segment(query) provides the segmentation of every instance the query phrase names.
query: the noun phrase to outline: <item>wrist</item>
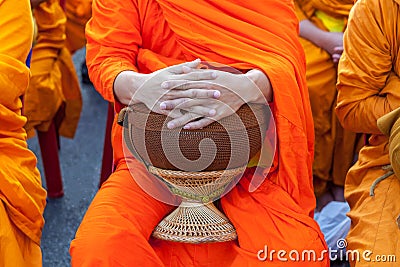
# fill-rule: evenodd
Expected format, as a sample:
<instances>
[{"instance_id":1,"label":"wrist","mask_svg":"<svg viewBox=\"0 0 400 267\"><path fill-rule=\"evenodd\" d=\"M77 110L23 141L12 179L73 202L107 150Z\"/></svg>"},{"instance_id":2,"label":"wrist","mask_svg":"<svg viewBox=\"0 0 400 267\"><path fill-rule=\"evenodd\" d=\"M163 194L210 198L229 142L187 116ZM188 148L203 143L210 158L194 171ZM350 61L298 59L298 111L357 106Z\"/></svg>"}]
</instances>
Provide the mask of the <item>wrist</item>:
<instances>
[{"instance_id":1,"label":"wrist","mask_svg":"<svg viewBox=\"0 0 400 267\"><path fill-rule=\"evenodd\" d=\"M141 95L138 89L141 87L146 80L146 74L138 73L134 71L129 70L123 71L119 73L115 79L113 87L114 95L117 100L123 104L127 105L130 103L136 104L135 103L141 102Z\"/></svg>"},{"instance_id":2,"label":"wrist","mask_svg":"<svg viewBox=\"0 0 400 267\"><path fill-rule=\"evenodd\" d=\"M256 103L260 103L271 102L272 100L272 87L268 78L266 74L260 70L256 69L252 69L245 74L246 78L250 80L250 81L257 86L253 87L255 86L252 87L256 89L254 91L250 92L250 98L248 102Z\"/></svg>"}]
</instances>

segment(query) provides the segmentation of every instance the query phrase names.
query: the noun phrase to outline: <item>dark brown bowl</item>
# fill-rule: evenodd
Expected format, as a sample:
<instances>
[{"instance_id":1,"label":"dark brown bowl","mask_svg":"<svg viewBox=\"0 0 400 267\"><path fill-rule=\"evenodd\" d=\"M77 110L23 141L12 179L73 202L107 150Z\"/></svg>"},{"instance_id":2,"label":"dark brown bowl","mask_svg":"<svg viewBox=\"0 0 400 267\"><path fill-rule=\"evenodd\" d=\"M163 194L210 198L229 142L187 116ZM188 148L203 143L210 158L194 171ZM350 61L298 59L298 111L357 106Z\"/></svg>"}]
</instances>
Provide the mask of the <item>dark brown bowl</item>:
<instances>
[{"instance_id":1,"label":"dark brown bowl","mask_svg":"<svg viewBox=\"0 0 400 267\"><path fill-rule=\"evenodd\" d=\"M152 112L143 104L132 105L126 114L125 121L126 130L124 136L129 148L133 154L148 165L163 169L187 171L210 171L230 169L245 166L252 157L261 149L270 116L267 106L258 104L244 105L234 114L213 123L202 129L195 130L175 129L169 129L165 126L171 119L164 115Z\"/></svg>"}]
</instances>

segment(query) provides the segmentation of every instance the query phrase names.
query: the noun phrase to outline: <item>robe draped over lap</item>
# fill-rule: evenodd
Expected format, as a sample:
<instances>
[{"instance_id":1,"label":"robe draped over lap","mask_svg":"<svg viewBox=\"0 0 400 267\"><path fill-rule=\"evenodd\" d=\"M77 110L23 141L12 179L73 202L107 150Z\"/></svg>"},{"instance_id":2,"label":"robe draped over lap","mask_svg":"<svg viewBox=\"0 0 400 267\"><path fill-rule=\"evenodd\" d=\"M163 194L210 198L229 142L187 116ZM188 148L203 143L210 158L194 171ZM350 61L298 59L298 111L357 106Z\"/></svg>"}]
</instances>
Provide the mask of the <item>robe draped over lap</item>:
<instances>
[{"instance_id":1,"label":"robe draped over lap","mask_svg":"<svg viewBox=\"0 0 400 267\"><path fill-rule=\"evenodd\" d=\"M114 98L113 83L119 73L126 70L150 73L168 66L196 59L228 65L244 72L256 68L265 72L273 86L273 101L270 105L276 126L277 146L271 168L255 173L253 168L248 168L239 183L221 199L221 208L236 228L238 235L238 241L215 243L191 244L158 240L150 236L154 228L174 207L159 201L144 192L137 181L148 181L152 179L141 162L129 157L124 157L124 146L121 126L114 124L112 138L116 169L98 192L87 212L70 247L73 266L202 266L330 266L326 257L318 261L279 261L275 255L266 262L258 259L257 254L267 246L269 250L286 249L286 258L291 250L301 251L311 249L319 256L326 247L321 231L312 217L315 204L312 182L313 139L314 135L313 124L305 78L305 62L298 36L298 24L292 1L185 1L171 0L125 1L121 0L111 2L94 0L92 17L86 26L87 46L87 63L92 83L105 99L114 103L117 113L123 106ZM254 185L263 182L255 189Z\"/></svg>"}]
</instances>

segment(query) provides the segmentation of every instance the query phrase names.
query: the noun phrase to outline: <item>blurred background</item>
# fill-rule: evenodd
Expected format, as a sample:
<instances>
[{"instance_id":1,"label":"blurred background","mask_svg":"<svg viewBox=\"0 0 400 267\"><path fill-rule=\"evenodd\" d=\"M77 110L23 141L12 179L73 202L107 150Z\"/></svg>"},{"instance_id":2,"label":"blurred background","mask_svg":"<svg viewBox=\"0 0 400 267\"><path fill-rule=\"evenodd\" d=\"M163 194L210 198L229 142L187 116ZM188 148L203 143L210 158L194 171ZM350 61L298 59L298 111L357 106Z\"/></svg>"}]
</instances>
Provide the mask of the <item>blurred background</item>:
<instances>
[{"instance_id":1,"label":"blurred background","mask_svg":"<svg viewBox=\"0 0 400 267\"><path fill-rule=\"evenodd\" d=\"M42 239L43 266L46 267L70 266L69 245L84 214L98 189L103 151L104 137L108 104L95 90L91 84L83 83L80 70L81 66L85 59L85 50L81 49L76 52L73 57L75 67L80 80L83 103L83 107L79 124L75 137L71 139L60 137L60 145L59 156L63 182L64 194L63 198L53 199L47 199L47 204L44 215L45 219L45 224ZM38 159L38 167L41 173L42 177L43 186L46 187L40 151L37 136L27 140L30 149L34 152Z\"/></svg>"}]
</instances>

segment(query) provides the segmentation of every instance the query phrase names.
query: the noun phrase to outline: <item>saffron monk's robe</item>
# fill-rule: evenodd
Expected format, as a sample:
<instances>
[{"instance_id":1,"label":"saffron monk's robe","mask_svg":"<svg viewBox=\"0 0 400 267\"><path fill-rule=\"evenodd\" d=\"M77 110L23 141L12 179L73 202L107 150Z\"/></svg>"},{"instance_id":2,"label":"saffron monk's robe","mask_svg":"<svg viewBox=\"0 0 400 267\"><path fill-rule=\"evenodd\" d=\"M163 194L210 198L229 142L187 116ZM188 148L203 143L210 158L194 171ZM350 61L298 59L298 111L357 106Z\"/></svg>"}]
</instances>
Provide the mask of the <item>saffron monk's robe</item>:
<instances>
[{"instance_id":1,"label":"saffron monk's robe","mask_svg":"<svg viewBox=\"0 0 400 267\"><path fill-rule=\"evenodd\" d=\"M313 138L314 134L312 118L305 78L305 62L298 36L298 24L292 1L189 1L167 0L132 1L118 0L109 2L94 0L92 14L86 29L87 42L87 61L91 78L96 88L106 100L114 102L117 112L122 106L114 99L113 82L121 71L127 70L150 73L165 67L199 58L204 61L226 64L243 71L255 68L263 70L269 76L274 92L274 99L271 108L276 125L277 147L272 167L256 174L249 168L238 184L221 199L221 207L238 232L238 241L218 243L189 244L152 239L151 234L154 228L174 207L160 202L144 192L136 181L154 181L141 163L131 158L124 158L123 149L122 127L114 124L112 136L116 170L102 186L89 208L71 244L72 266L305 266L329 266L328 258L312 261L282 261L277 259L276 253L262 262L266 250L286 250L288 255L290 251L314 250L318 256L327 248L318 225L313 219L315 204L312 181ZM255 191L251 192L252 184L263 181Z\"/></svg>"},{"instance_id":2,"label":"saffron monk's robe","mask_svg":"<svg viewBox=\"0 0 400 267\"><path fill-rule=\"evenodd\" d=\"M82 106L82 102L79 81L69 52L65 45L65 29L66 17L57 0L49 0L42 3L34 9L33 13L36 20L38 31L38 37L33 49L32 54L31 69L32 75L29 86L24 97L24 113L28 119L28 121L25 127L29 137L34 136L34 130L47 131L57 112L62 108L64 115L59 126L59 134L65 137L73 138L79 121Z\"/></svg>"},{"instance_id":3,"label":"saffron monk's robe","mask_svg":"<svg viewBox=\"0 0 400 267\"><path fill-rule=\"evenodd\" d=\"M31 48L33 33L32 17L29 0L0 0L0 113L0 266L10 267L15 266L29 267L34 266L42 266L42 256L40 248L40 241L44 220L42 216L46 201L46 191L42 188L40 174L36 166L37 160L33 153L27 148L26 133L23 127L27 119L21 115L22 102L20 98L28 86L30 74L25 62Z\"/></svg>"},{"instance_id":4,"label":"saffron monk's robe","mask_svg":"<svg viewBox=\"0 0 400 267\"><path fill-rule=\"evenodd\" d=\"M352 221L351 228L347 238L349 250L357 250L361 253L367 250L371 251L370 262L361 257L361 262L352 261L351 266L398 266L400 257L400 181L393 175L373 186L377 178L388 172L381 167L390 164L388 148L388 137L383 135L377 127L377 119L400 106L400 8L400 0L386 0L368 1L360 0L355 5L350 15L348 27L344 37L344 45L345 51L339 64L337 114L344 127L350 130L371 134L367 145L361 149L357 163L351 168L346 178L345 191L345 196L351 208L349 215ZM375 256L387 256L396 255L397 262L377 262ZM370 196L370 190L374 192L374 196Z\"/></svg>"},{"instance_id":5,"label":"saffron monk's robe","mask_svg":"<svg viewBox=\"0 0 400 267\"><path fill-rule=\"evenodd\" d=\"M338 120L334 110L336 103L337 89L336 91L337 69L332 60L331 56L328 52L306 39L300 37L300 41L305 51L306 57L307 69L306 73L315 130L315 149L313 166L314 182L314 190L317 196L322 195L328 188L328 181L332 182L334 185L343 186L348 169L352 166L355 156L358 152L362 144L362 140L361 135L343 129ZM308 19L318 27L323 30L328 31L344 31L348 16L355 0L296 0L296 14L300 20ZM332 19L334 23L329 23Z\"/></svg>"},{"instance_id":6,"label":"saffron monk's robe","mask_svg":"<svg viewBox=\"0 0 400 267\"><path fill-rule=\"evenodd\" d=\"M91 16L91 8L92 0L65 0L65 13L67 18L66 29L66 45L69 50L71 54L85 46L86 42L85 33L85 27L87 22Z\"/></svg>"}]
</instances>

